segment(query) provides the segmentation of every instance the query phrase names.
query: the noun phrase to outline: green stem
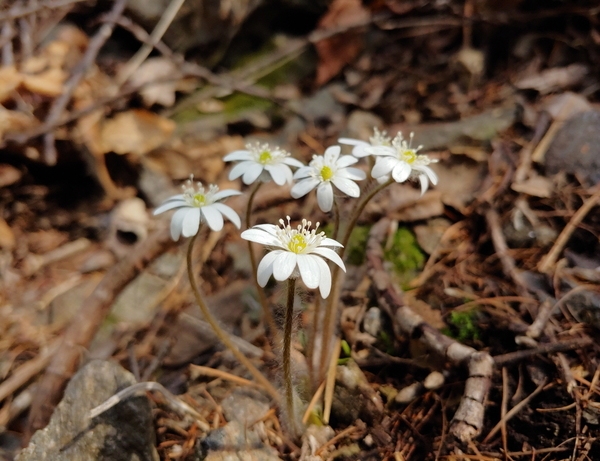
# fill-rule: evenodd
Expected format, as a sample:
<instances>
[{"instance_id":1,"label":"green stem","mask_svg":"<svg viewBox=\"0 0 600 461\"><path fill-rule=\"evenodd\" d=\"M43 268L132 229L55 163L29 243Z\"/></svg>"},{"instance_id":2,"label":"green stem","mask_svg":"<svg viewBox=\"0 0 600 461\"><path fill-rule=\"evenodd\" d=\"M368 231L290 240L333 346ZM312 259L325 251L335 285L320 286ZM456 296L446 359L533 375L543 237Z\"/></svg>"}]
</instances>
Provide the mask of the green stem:
<instances>
[{"instance_id":1,"label":"green stem","mask_svg":"<svg viewBox=\"0 0 600 461\"><path fill-rule=\"evenodd\" d=\"M197 234L190 238L187 254L187 263L188 277L197 303L203 315L219 339L248 370L257 382L265 388L275 401L279 401L280 397L276 389L269 381L250 361L247 357L242 354L229 338L228 334L222 330L217 321L212 315L199 291L193 272L192 259L193 249Z\"/></svg>"},{"instance_id":2,"label":"green stem","mask_svg":"<svg viewBox=\"0 0 600 461\"><path fill-rule=\"evenodd\" d=\"M273 334L276 332L276 327L264 289L259 285L257 277L257 263L253 248L252 242L248 240L247 243L252 269L252 279L254 283L269 331ZM251 225L251 220L250 220L253 202L256 194L263 183L261 181L257 181L251 192L247 203L245 220L246 222L246 229L250 229Z\"/></svg>"},{"instance_id":3,"label":"green stem","mask_svg":"<svg viewBox=\"0 0 600 461\"><path fill-rule=\"evenodd\" d=\"M335 324L334 319L337 318L337 304L340 292L339 282L341 278L339 272L339 267L333 264L332 275L332 285L330 294L326 302L322 338L322 346L319 364L319 381L323 378L328 361L327 358L329 354L330 342L334 335L335 331ZM360 216L371 199L386 187L395 182L391 177L389 180L384 183L378 185L369 192L362 196L357 206L354 210L352 214L340 244L344 245L340 248L340 257L343 258L352 232Z\"/></svg>"},{"instance_id":4,"label":"green stem","mask_svg":"<svg viewBox=\"0 0 600 461\"><path fill-rule=\"evenodd\" d=\"M283 365L283 376L285 392L286 407L291 430L292 434L297 435L296 420L296 416L294 410L294 397L292 376L291 367L291 345L293 326L293 317L295 290L295 279L291 278L288 280L287 299L284 326L283 349L283 355L282 359Z\"/></svg>"}]
</instances>

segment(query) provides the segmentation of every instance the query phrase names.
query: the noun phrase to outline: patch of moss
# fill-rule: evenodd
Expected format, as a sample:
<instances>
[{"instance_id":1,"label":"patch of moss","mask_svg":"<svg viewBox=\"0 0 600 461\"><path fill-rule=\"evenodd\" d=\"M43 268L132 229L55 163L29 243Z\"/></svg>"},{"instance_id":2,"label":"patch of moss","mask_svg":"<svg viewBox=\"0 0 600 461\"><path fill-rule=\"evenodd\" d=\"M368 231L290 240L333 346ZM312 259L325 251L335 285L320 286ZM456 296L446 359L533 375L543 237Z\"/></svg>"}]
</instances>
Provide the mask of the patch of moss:
<instances>
[{"instance_id":1,"label":"patch of moss","mask_svg":"<svg viewBox=\"0 0 600 461\"><path fill-rule=\"evenodd\" d=\"M474 341L480 339L480 331L477 323L477 319L479 315L477 308L471 310L462 312L451 312L448 321L448 323L452 326L443 330L442 332L447 335L462 342L467 341Z\"/></svg>"},{"instance_id":2,"label":"patch of moss","mask_svg":"<svg viewBox=\"0 0 600 461\"><path fill-rule=\"evenodd\" d=\"M392 244L384 252L384 256L385 260L391 263L397 275L400 279L400 283L403 285L409 282L423 266L425 262L425 256L418 244L414 235L409 229L403 227L397 230L392 239Z\"/></svg>"},{"instance_id":3,"label":"patch of moss","mask_svg":"<svg viewBox=\"0 0 600 461\"><path fill-rule=\"evenodd\" d=\"M370 229L370 226L356 226L351 233L346 252L346 256L348 264L358 266L362 265L365 261L366 251L366 246Z\"/></svg>"}]
</instances>

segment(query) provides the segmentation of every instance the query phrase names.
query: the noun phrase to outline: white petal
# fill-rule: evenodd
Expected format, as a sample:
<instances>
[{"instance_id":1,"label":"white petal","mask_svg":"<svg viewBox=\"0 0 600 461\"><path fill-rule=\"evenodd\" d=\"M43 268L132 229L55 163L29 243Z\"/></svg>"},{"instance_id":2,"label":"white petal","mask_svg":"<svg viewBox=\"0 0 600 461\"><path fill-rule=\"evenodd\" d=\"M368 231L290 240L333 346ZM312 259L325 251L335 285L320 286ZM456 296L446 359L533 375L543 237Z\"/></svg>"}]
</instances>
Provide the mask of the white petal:
<instances>
[{"instance_id":1,"label":"white petal","mask_svg":"<svg viewBox=\"0 0 600 461\"><path fill-rule=\"evenodd\" d=\"M327 164L331 165L337 163L337 161L340 155L341 149L341 147L337 145L333 145L335 146L331 146L326 149L323 155L326 164Z\"/></svg>"},{"instance_id":2,"label":"white petal","mask_svg":"<svg viewBox=\"0 0 600 461\"><path fill-rule=\"evenodd\" d=\"M224 222L222 214L219 211L214 205L206 205L200 209L205 220L210 229L214 231L219 231L223 228Z\"/></svg>"},{"instance_id":3,"label":"white petal","mask_svg":"<svg viewBox=\"0 0 600 461\"><path fill-rule=\"evenodd\" d=\"M295 184L292 188L290 192L292 197L296 199L301 197L305 195L319 185L320 181L315 178L309 178L302 180Z\"/></svg>"},{"instance_id":4,"label":"white petal","mask_svg":"<svg viewBox=\"0 0 600 461\"><path fill-rule=\"evenodd\" d=\"M238 151L234 151L228 154L224 157L223 156L223 161L227 162L232 161L252 160L252 156L249 150L238 150Z\"/></svg>"},{"instance_id":5,"label":"white petal","mask_svg":"<svg viewBox=\"0 0 600 461\"><path fill-rule=\"evenodd\" d=\"M230 207L221 203L215 203L211 206L215 208L226 217L239 229L241 226L241 221L239 215Z\"/></svg>"},{"instance_id":6,"label":"white petal","mask_svg":"<svg viewBox=\"0 0 600 461\"><path fill-rule=\"evenodd\" d=\"M255 163L251 163L247 168L246 172L243 174L242 181L246 184L252 184L259 177L263 170L263 166L259 164Z\"/></svg>"},{"instance_id":7,"label":"white petal","mask_svg":"<svg viewBox=\"0 0 600 461\"><path fill-rule=\"evenodd\" d=\"M273 275L276 281L280 281L287 280L291 276L294 271L296 267L297 259L297 254L289 251L281 251L279 255L275 260L273 264Z\"/></svg>"},{"instance_id":8,"label":"white petal","mask_svg":"<svg viewBox=\"0 0 600 461\"><path fill-rule=\"evenodd\" d=\"M280 243L278 238L260 229L252 228L242 232L241 237L246 240L265 245L270 246L279 246Z\"/></svg>"},{"instance_id":9,"label":"white petal","mask_svg":"<svg viewBox=\"0 0 600 461\"><path fill-rule=\"evenodd\" d=\"M333 239L329 238L324 238L321 242L321 247L333 246L334 247L343 247L343 245L337 241Z\"/></svg>"},{"instance_id":10,"label":"white petal","mask_svg":"<svg viewBox=\"0 0 600 461\"><path fill-rule=\"evenodd\" d=\"M329 267L324 260L316 257L315 261L319 267L320 271L319 290L322 298L326 298L330 295L332 281L331 278L331 273Z\"/></svg>"},{"instance_id":11,"label":"white petal","mask_svg":"<svg viewBox=\"0 0 600 461\"><path fill-rule=\"evenodd\" d=\"M347 195L351 197L360 197L360 189L358 185L352 181L348 179L342 178L335 178L335 176L332 180L333 184L341 191Z\"/></svg>"},{"instance_id":12,"label":"white petal","mask_svg":"<svg viewBox=\"0 0 600 461\"><path fill-rule=\"evenodd\" d=\"M200 208L189 208L182 221L181 234L185 237L190 237L197 234L199 229L200 221Z\"/></svg>"},{"instance_id":13,"label":"white petal","mask_svg":"<svg viewBox=\"0 0 600 461\"><path fill-rule=\"evenodd\" d=\"M303 166L296 171L293 176L294 179L301 179L306 178L311 176L315 169L311 166Z\"/></svg>"},{"instance_id":14,"label":"white petal","mask_svg":"<svg viewBox=\"0 0 600 461\"><path fill-rule=\"evenodd\" d=\"M340 157L336 163L337 168L345 168L349 166L358 162L358 160L356 157L349 155L345 155Z\"/></svg>"},{"instance_id":15,"label":"white petal","mask_svg":"<svg viewBox=\"0 0 600 461\"><path fill-rule=\"evenodd\" d=\"M332 210L334 197L333 196L333 190L331 184L328 182L319 184L317 191L317 200L319 207L323 212L328 212Z\"/></svg>"},{"instance_id":16,"label":"white petal","mask_svg":"<svg viewBox=\"0 0 600 461\"><path fill-rule=\"evenodd\" d=\"M237 178L243 175L248 169L250 165L255 164L255 162L251 161L245 161L235 165L231 170L229 174L229 179L232 180Z\"/></svg>"},{"instance_id":17,"label":"white petal","mask_svg":"<svg viewBox=\"0 0 600 461\"><path fill-rule=\"evenodd\" d=\"M190 209L186 207L176 211L173 216L171 220L170 229L171 236L174 241L178 241L181 234L182 228L182 224L185 217Z\"/></svg>"},{"instance_id":18,"label":"white petal","mask_svg":"<svg viewBox=\"0 0 600 461\"><path fill-rule=\"evenodd\" d=\"M279 228L278 226L271 224L258 224L252 227L256 228L261 229L270 234L274 236L276 236Z\"/></svg>"},{"instance_id":19,"label":"white petal","mask_svg":"<svg viewBox=\"0 0 600 461\"><path fill-rule=\"evenodd\" d=\"M372 177L375 178L389 174L399 161L395 158L391 157L382 157L378 158L375 164L372 169L371 174Z\"/></svg>"},{"instance_id":20,"label":"white petal","mask_svg":"<svg viewBox=\"0 0 600 461\"><path fill-rule=\"evenodd\" d=\"M338 138L338 143L346 145L359 146L369 146L370 144L364 141L350 138Z\"/></svg>"},{"instance_id":21,"label":"white petal","mask_svg":"<svg viewBox=\"0 0 600 461\"><path fill-rule=\"evenodd\" d=\"M426 174L426 175L433 185L436 185L438 181L438 178L436 174L430 167L423 165L419 165L414 167L415 170L420 171Z\"/></svg>"},{"instance_id":22,"label":"white petal","mask_svg":"<svg viewBox=\"0 0 600 461\"><path fill-rule=\"evenodd\" d=\"M273 273L273 264L275 260L279 255L283 251L277 250L267 253L260 262L257 271L257 279L258 283L262 288L266 285L270 277Z\"/></svg>"},{"instance_id":23,"label":"white petal","mask_svg":"<svg viewBox=\"0 0 600 461\"><path fill-rule=\"evenodd\" d=\"M313 289L317 288L319 286L320 278L320 269L318 264L316 261L319 257L312 256L308 254L299 254L297 257L297 262L301 277L304 283L308 288Z\"/></svg>"},{"instance_id":24,"label":"white petal","mask_svg":"<svg viewBox=\"0 0 600 461\"><path fill-rule=\"evenodd\" d=\"M165 202L169 202L179 200L184 200L184 195L182 194L178 194L173 196L172 196L165 200Z\"/></svg>"},{"instance_id":25,"label":"white petal","mask_svg":"<svg viewBox=\"0 0 600 461\"><path fill-rule=\"evenodd\" d=\"M189 206L189 205L186 201L182 200L175 200L173 201L169 201L163 204L156 209L154 210L153 215L157 215L166 211L170 210L174 208Z\"/></svg>"},{"instance_id":26,"label":"white petal","mask_svg":"<svg viewBox=\"0 0 600 461\"><path fill-rule=\"evenodd\" d=\"M225 189L215 193L212 198L213 202L219 201L231 196L241 195L242 193L239 191L231 189Z\"/></svg>"},{"instance_id":27,"label":"white petal","mask_svg":"<svg viewBox=\"0 0 600 461\"><path fill-rule=\"evenodd\" d=\"M418 177L420 182L421 192L421 197L427 191L429 184L429 182L427 176L424 174L420 174Z\"/></svg>"},{"instance_id":28,"label":"white petal","mask_svg":"<svg viewBox=\"0 0 600 461\"><path fill-rule=\"evenodd\" d=\"M285 164L295 167L300 168L305 166L302 162L294 158L290 157L286 157L281 161Z\"/></svg>"},{"instance_id":29,"label":"white petal","mask_svg":"<svg viewBox=\"0 0 600 461\"><path fill-rule=\"evenodd\" d=\"M311 253L317 254L332 261L342 269L346 272L345 266L341 258L335 251L328 248L320 247L313 249Z\"/></svg>"},{"instance_id":30,"label":"white petal","mask_svg":"<svg viewBox=\"0 0 600 461\"><path fill-rule=\"evenodd\" d=\"M411 173L412 169L410 165L407 162L399 161L392 171L392 176L395 181L399 183L406 181L409 177Z\"/></svg>"},{"instance_id":31,"label":"white petal","mask_svg":"<svg viewBox=\"0 0 600 461\"><path fill-rule=\"evenodd\" d=\"M351 168L346 168L339 170L336 174L336 176L353 180L364 180L366 177L366 173L362 170L355 168L349 167Z\"/></svg>"},{"instance_id":32,"label":"white petal","mask_svg":"<svg viewBox=\"0 0 600 461\"><path fill-rule=\"evenodd\" d=\"M291 170L288 165L282 164L278 164L276 165L266 165L265 170L269 172L273 180L277 185L281 186L286 183L291 184L293 175Z\"/></svg>"},{"instance_id":33,"label":"white petal","mask_svg":"<svg viewBox=\"0 0 600 461\"><path fill-rule=\"evenodd\" d=\"M387 146L367 146L366 148L365 146L365 151L374 156L391 156L396 157L397 152L396 151L393 147Z\"/></svg>"}]
</instances>

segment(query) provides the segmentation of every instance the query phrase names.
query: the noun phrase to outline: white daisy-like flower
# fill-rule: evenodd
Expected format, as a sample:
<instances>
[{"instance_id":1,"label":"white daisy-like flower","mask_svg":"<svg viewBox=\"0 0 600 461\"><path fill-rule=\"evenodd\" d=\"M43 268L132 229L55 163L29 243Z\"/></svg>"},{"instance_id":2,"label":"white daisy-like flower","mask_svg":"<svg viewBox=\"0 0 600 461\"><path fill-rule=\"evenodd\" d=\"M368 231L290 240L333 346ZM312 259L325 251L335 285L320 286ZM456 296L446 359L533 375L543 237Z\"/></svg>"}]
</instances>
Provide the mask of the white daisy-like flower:
<instances>
[{"instance_id":1,"label":"white daisy-like flower","mask_svg":"<svg viewBox=\"0 0 600 461\"><path fill-rule=\"evenodd\" d=\"M340 156L341 146L332 146L327 148L323 156L314 155L309 165L298 169L294 175L294 179L299 180L291 189L292 198L300 198L317 187L317 199L320 209L325 212L332 210L334 198L332 184L344 193L351 197L360 197L360 188L354 181L366 179L366 174L360 169L348 167L358 161L355 157L348 155Z\"/></svg>"},{"instance_id":2,"label":"white daisy-like flower","mask_svg":"<svg viewBox=\"0 0 600 461\"><path fill-rule=\"evenodd\" d=\"M229 175L229 179L232 180L242 176L242 181L247 185L254 183L258 179L266 183L271 179L278 185L283 185L292 182L293 174L290 166L299 168L303 166L303 163L291 157L288 152L278 147L272 148L267 144L254 143L256 144L246 144L246 150L240 150L231 152L222 159L227 162L232 161L240 161L240 163L234 166Z\"/></svg>"},{"instance_id":3,"label":"white daisy-like flower","mask_svg":"<svg viewBox=\"0 0 600 461\"><path fill-rule=\"evenodd\" d=\"M218 202L228 197L242 194L238 191L229 189L220 191L217 185L210 185L207 190L200 182L194 183L192 174L183 186L182 184L183 193L169 198L154 211L154 216L172 209L181 208L172 215L170 230L172 239L177 241L181 235L187 238L197 234L202 220L214 231L222 230L224 223L223 216L227 217L238 229L242 226L238 214L230 207Z\"/></svg>"},{"instance_id":4,"label":"white daisy-like flower","mask_svg":"<svg viewBox=\"0 0 600 461\"><path fill-rule=\"evenodd\" d=\"M350 138L341 138L337 140L341 144L354 146L352 150L352 155L359 158L365 157L373 155L377 155L376 152L391 152L390 150L392 146L392 138L388 136L386 131L381 131L375 126L373 136L370 137L368 142L361 140Z\"/></svg>"},{"instance_id":5,"label":"white daisy-like flower","mask_svg":"<svg viewBox=\"0 0 600 461\"><path fill-rule=\"evenodd\" d=\"M330 269L325 260L329 259L345 271L345 266L339 255L331 247L336 248L343 247L340 243L325 236L324 232L318 232L319 223L310 231L311 222L303 219L302 224L293 229L290 224L290 218L288 215L287 223L281 218L280 227L270 224L261 224L242 232L241 237L247 240L265 245L273 249L260 261L257 272L257 279L260 286L264 288L272 274L277 281L301 277L305 285L311 289L319 288L321 296L325 298L330 294L332 281Z\"/></svg>"},{"instance_id":6,"label":"white daisy-like flower","mask_svg":"<svg viewBox=\"0 0 600 461\"><path fill-rule=\"evenodd\" d=\"M391 140L391 148L381 148L372 154L378 157L375 164L371 172L371 176L379 182L385 182L391 177L398 183L403 182L410 178L419 178L421 189L421 194L424 194L428 188L430 182L435 186L439 180L435 172L427 165L437 162L437 159L431 159L426 155L417 153L423 146L412 148L413 133L410 134L409 143L405 140L400 132Z\"/></svg>"}]
</instances>

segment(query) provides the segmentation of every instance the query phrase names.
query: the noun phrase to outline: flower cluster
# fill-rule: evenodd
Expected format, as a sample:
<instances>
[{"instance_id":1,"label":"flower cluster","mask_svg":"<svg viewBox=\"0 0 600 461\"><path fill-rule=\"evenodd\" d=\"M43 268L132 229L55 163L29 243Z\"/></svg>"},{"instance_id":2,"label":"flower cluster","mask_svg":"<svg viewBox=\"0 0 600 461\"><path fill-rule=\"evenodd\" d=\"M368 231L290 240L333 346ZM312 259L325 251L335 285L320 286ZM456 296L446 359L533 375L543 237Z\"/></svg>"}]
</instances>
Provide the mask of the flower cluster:
<instances>
[{"instance_id":1,"label":"flower cluster","mask_svg":"<svg viewBox=\"0 0 600 461\"><path fill-rule=\"evenodd\" d=\"M290 192L293 198L299 198L316 189L317 203L323 212L331 211L335 201L334 188L352 198L360 197L360 188L356 182L366 179L365 171L353 166L363 157L372 156L375 160L370 176L381 184L391 180L401 183L413 178L419 180L422 194L428 189L430 183L436 185L438 178L429 165L437 161L418 153L422 146L412 147L413 134L407 142L400 132L393 138L375 128L373 136L368 141L346 138L339 138L339 144L352 146L352 155L341 155L341 147L336 145L326 149L323 155L314 155L309 164L305 165L293 158L285 150L260 143L248 144L245 149L232 152L224 157L224 161L235 161L240 162L232 168L229 175L230 179L241 178L243 183L248 185L257 181L264 182L272 180L278 185L291 184L296 181ZM280 227L269 224L262 224L242 232L243 239L266 245L274 250L264 256L257 269L257 279L260 286L264 286L272 274L277 281L300 277L309 288L318 288L325 298L331 290L331 275L326 259L345 270L342 260L334 249L343 247L337 241L326 237L323 232L317 232L319 224L312 230L310 221L303 220L301 225L293 229L288 216L287 225L282 219ZM171 219L171 237L177 241L180 236L189 237L196 235L202 222L206 223L211 230L218 231L224 227L224 216L240 229L240 219L234 209L219 202L229 196L240 195L239 191L229 189L220 191L214 184L206 188L200 183L195 183L192 176L183 186L183 193L172 197L154 211L155 215L177 208Z\"/></svg>"}]
</instances>

